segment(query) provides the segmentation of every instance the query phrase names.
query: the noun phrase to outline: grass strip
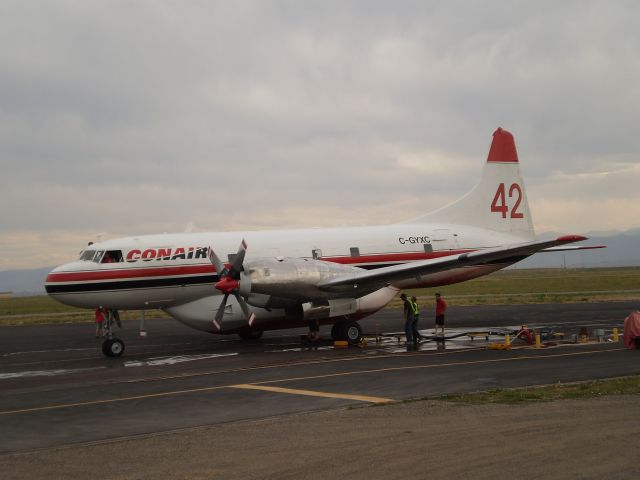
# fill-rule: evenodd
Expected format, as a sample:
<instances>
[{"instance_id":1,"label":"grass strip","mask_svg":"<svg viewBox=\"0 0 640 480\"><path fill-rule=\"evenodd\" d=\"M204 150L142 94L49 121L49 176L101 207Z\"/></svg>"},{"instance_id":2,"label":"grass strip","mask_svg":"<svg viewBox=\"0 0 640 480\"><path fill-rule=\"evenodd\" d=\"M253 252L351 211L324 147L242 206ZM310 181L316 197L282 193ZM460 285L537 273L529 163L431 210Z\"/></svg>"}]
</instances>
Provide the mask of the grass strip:
<instances>
[{"instance_id":1,"label":"grass strip","mask_svg":"<svg viewBox=\"0 0 640 480\"><path fill-rule=\"evenodd\" d=\"M33 325L56 324L79 323L94 323L95 319L93 310L79 309L79 312L58 313L48 314L26 314L16 317L0 317L0 327L5 326L18 326ZM160 318L170 318L167 314L160 310L145 310L145 320L152 320ZM120 316L122 320L138 320L141 316L140 311L122 311Z\"/></svg>"},{"instance_id":2,"label":"grass strip","mask_svg":"<svg viewBox=\"0 0 640 480\"><path fill-rule=\"evenodd\" d=\"M529 387L513 389L498 389L482 392L437 396L439 397L429 397L428 400L439 400L461 404L517 404L529 402L547 402L568 399L585 399L613 395L640 395L640 376L627 377L607 379L576 383L560 384L537 387Z\"/></svg>"},{"instance_id":3,"label":"grass strip","mask_svg":"<svg viewBox=\"0 0 640 480\"><path fill-rule=\"evenodd\" d=\"M434 292L439 291L444 295L449 305L501 305L524 304L567 303L640 300L640 267L622 267L621 268L583 269L511 269L499 271L487 276L456 284L433 288L406 290L407 295L415 295L420 305L426 308L434 304ZM388 306L399 308L402 304L397 298Z\"/></svg>"}]
</instances>

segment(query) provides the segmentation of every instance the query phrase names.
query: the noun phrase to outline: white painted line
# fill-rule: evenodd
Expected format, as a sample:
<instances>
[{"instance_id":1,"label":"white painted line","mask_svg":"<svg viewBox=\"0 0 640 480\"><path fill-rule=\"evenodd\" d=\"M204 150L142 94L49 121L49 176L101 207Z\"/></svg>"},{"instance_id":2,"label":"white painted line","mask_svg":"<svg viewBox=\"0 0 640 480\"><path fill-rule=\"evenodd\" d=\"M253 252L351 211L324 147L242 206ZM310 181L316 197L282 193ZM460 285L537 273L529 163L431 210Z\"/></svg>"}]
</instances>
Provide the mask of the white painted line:
<instances>
[{"instance_id":1,"label":"white painted line","mask_svg":"<svg viewBox=\"0 0 640 480\"><path fill-rule=\"evenodd\" d=\"M236 351L235 353L219 354L186 355L166 357L158 357L145 360L141 360L124 362L124 367L160 366L158 365L172 365L187 362L202 360L221 357L235 356L239 354Z\"/></svg>"},{"instance_id":2,"label":"white painted line","mask_svg":"<svg viewBox=\"0 0 640 480\"><path fill-rule=\"evenodd\" d=\"M19 378L33 377L37 377L44 376L48 377L67 374L70 373L75 373L85 371L94 371L98 369L107 368L105 367L91 367L93 368L71 369L41 370L35 371L10 372L8 373L0 373L0 380Z\"/></svg>"}]
</instances>

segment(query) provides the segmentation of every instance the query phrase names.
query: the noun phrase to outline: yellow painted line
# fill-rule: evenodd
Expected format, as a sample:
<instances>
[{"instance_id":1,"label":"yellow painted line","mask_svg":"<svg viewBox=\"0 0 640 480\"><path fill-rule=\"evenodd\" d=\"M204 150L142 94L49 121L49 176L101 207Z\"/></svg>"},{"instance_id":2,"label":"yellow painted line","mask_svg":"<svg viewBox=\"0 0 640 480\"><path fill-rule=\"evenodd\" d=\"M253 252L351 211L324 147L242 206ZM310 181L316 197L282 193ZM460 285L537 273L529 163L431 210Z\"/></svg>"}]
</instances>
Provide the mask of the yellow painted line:
<instances>
[{"instance_id":1,"label":"yellow painted line","mask_svg":"<svg viewBox=\"0 0 640 480\"><path fill-rule=\"evenodd\" d=\"M284 388L280 387L272 387L260 385L248 384L240 384L231 386L233 388L268 391L273 392L290 394L311 396L329 398L346 399L379 404L392 402L395 400L386 398L367 396L335 393L305 390Z\"/></svg>"},{"instance_id":2,"label":"yellow painted line","mask_svg":"<svg viewBox=\"0 0 640 480\"><path fill-rule=\"evenodd\" d=\"M355 375L406 370L423 369L480 364L533 359L539 359L585 355L625 350L624 348L611 349L546 355L537 355L496 359L458 362L444 363L429 365L419 365L341 372L336 373L301 377L295 377L257 382L253 382L252 385L262 385L286 382ZM34 412L111 403L171 396L217 390L232 387L236 385L222 385L218 386L180 390L133 396L73 403L61 404L4 411L0 411L0 415Z\"/></svg>"}]
</instances>

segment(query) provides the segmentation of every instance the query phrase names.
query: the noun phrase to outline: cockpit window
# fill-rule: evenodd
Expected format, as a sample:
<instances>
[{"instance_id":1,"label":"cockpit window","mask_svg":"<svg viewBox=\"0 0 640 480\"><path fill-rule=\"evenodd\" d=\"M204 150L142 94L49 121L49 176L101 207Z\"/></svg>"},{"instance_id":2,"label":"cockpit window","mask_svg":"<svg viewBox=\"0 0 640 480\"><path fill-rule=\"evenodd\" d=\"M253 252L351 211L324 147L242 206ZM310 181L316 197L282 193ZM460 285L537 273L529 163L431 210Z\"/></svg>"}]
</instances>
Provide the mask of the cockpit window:
<instances>
[{"instance_id":1,"label":"cockpit window","mask_svg":"<svg viewBox=\"0 0 640 480\"><path fill-rule=\"evenodd\" d=\"M114 250L110 251L106 251L103 256L101 262L102 263L114 263L123 262L123 258L122 251L118 250Z\"/></svg>"},{"instance_id":2,"label":"cockpit window","mask_svg":"<svg viewBox=\"0 0 640 480\"><path fill-rule=\"evenodd\" d=\"M90 249L88 249L81 252L79 260L84 261L91 261L97 263L118 263L124 261L123 255L121 250L101 251L103 250L98 251Z\"/></svg>"}]
</instances>

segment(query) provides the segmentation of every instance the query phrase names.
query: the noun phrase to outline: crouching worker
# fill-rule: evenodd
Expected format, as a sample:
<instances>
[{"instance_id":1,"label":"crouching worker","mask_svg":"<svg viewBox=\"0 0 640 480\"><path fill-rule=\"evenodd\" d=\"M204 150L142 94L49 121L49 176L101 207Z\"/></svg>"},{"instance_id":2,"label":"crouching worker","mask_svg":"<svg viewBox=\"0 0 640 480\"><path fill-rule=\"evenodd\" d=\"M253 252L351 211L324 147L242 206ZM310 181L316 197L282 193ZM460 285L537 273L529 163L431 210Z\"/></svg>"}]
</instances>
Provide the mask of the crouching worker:
<instances>
[{"instance_id":1,"label":"crouching worker","mask_svg":"<svg viewBox=\"0 0 640 480\"><path fill-rule=\"evenodd\" d=\"M522 325L520 330L516 333L516 338L518 338L530 345L533 344L535 339L534 332L529 329L526 325Z\"/></svg>"},{"instance_id":2,"label":"crouching worker","mask_svg":"<svg viewBox=\"0 0 640 480\"><path fill-rule=\"evenodd\" d=\"M317 319L308 319L309 332L308 333L309 348L314 347L312 348L317 349L320 337L319 332L319 324Z\"/></svg>"}]
</instances>

